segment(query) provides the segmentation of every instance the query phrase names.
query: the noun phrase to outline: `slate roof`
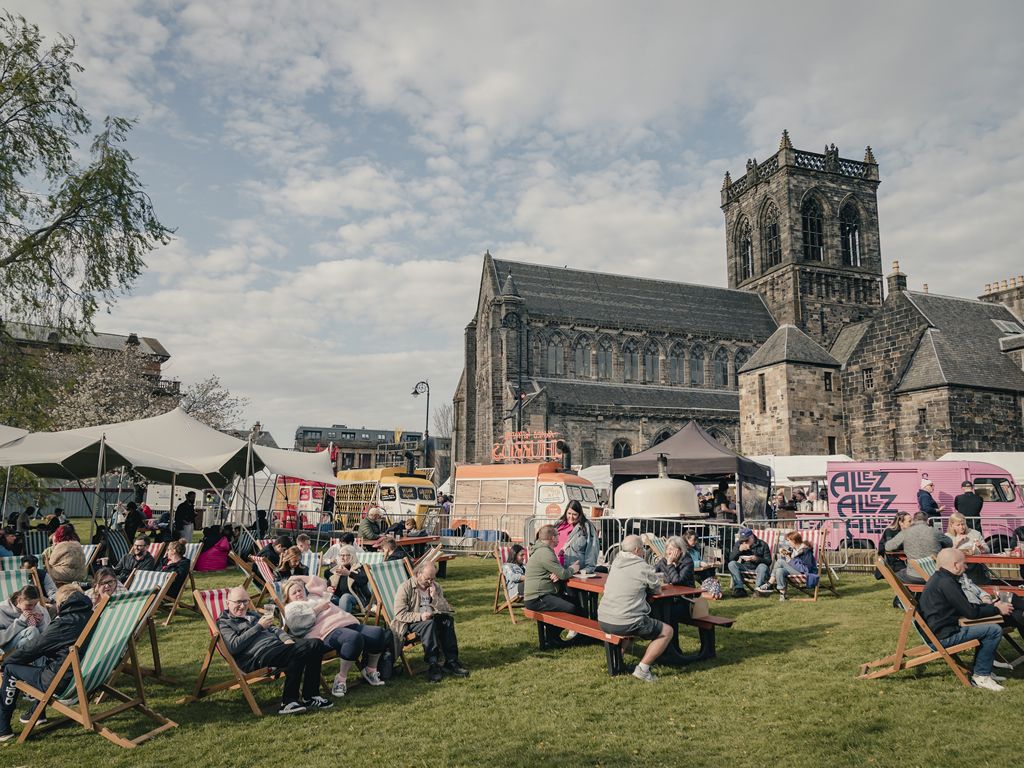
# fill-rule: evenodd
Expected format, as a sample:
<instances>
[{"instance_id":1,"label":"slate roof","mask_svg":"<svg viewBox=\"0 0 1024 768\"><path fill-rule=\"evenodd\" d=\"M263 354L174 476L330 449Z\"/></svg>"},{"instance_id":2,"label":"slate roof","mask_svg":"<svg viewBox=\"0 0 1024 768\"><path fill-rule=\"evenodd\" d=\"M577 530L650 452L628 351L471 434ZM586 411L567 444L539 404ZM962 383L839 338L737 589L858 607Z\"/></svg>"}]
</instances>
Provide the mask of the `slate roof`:
<instances>
[{"instance_id":1,"label":"slate roof","mask_svg":"<svg viewBox=\"0 0 1024 768\"><path fill-rule=\"evenodd\" d=\"M861 322L846 325L842 328L831 346L830 353L841 365L845 365L870 326L871 320L866 320Z\"/></svg>"},{"instance_id":2,"label":"slate roof","mask_svg":"<svg viewBox=\"0 0 1024 768\"><path fill-rule=\"evenodd\" d=\"M665 408L685 410L701 410L739 412L739 397L737 391L681 387L666 387L650 385L588 382L573 380L536 378L536 385L544 389L553 402L577 406L626 406L636 408Z\"/></svg>"},{"instance_id":3,"label":"slate roof","mask_svg":"<svg viewBox=\"0 0 1024 768\"><path fill-rule=\"evenodd\" d=\"M904 295L924 318L928 325L896 390L900 392L952 385L982 389L1024 392L1024 371L1000 349L1001 338L1012 335L999 329L992 320L1018 322L1004 305L939 295L906 291Z\"/></svg>"},{"instance_id":4,"label":"slate roof","mask_svg":"<svg viewBox=\"0 0 1024 768\"><path fill-rule=\"evenodd\" d=\"M94 349L104 349L114 351L123 350L129 338L128 335L105 333L88 333L80 338L60 335L52 327L23 323L10 323L5 327L9 334L18 342L43 345L56 344L78 347L82 346ZM170 358L170 354L156 338L137 336L142 353L159 357L165 360Z\"/></svg>"},{"instance_id":5,"label":"slate roof","mask_svg":"<svg viewBox=\"0 0 1024 768\"><path fill-rule=\"evenodd\" d=\"M493 259L495 289L501 290L510 273L530 315L591 322L605 326L640 327L734 339L767 339L778 327L760 296L756 293L708 286L515 262Z\"/></svg>"},{"instance_id":6,"label":"slate roof","mask_svg":"<svg viewBox=\"0 0 1024 768\"><path fill-rule=\"evenodd\" d=\"M801 330L789 324L780 327L754 354L738 372L743 373L785 362L839 368L841 364L822 347Z\"/></svg>"}]
</instances>

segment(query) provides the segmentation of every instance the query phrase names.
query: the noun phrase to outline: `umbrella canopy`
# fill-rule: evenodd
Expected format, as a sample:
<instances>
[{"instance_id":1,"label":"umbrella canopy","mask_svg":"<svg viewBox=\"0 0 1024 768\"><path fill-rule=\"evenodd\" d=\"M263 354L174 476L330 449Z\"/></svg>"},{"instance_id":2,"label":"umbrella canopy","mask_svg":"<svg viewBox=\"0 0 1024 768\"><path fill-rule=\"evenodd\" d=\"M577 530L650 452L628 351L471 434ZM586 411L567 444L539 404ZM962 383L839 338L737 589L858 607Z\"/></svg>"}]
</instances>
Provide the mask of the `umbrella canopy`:
<instances>
[{"instance_id":1,"label":"umbrella canopy","mask_svg":"<svg viewBox=\"0 0 1024 768\"><path fill-rule=\"evenodd\" d=\"M770 482L770 468L738 454L723 446L694 421L690 421L674 435L644 451L625 458L611 460L611 473L615 481L636 477L658 476L658 455L665 454L668 460L668 472L669 476L712 477L731 475L738 475L742 481L768 486Z\"/></svg>"},{"instance_id":2,"label":"umbrella canopy","mask_svg":"<svg viewBox=\"0 0 1024 768\"><path fill-rule=\"evenodd\" d=\"M102 449L100 438L63 432L53 433L31 433L0 448L0 467L21 466L41 477L73 480L85 477L95 477ZM108 446L106 450L107 463L116 465L127 464L126 460Z\"/></svg>"},{"instance_id":3,"label":"umbrella canopy","mask_svg":"<svg viewBox=\"0 0 1024 768\"><path fill-rule=\"evenodd\" d=\"M308 481L336 485L337 481L330 459L330 451L326 449L319 452L304 452L254 445L253 450L255 455L253 459L273 473L297 478Z\"/></svg>"}]
</instances>

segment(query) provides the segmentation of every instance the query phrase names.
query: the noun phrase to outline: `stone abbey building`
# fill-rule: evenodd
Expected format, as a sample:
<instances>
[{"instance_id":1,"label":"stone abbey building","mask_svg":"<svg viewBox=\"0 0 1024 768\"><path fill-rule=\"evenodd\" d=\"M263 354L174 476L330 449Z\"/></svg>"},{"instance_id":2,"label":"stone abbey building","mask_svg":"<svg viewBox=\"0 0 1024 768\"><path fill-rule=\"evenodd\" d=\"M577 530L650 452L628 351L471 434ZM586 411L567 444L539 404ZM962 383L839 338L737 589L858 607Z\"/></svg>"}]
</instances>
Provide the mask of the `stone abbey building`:
<instances>
[{"instance_id":1,"label":"stone abbey building","mask_svg":"<svg viewBox=\"0 0 1024 768\"><path fill-rule=\"evenodd\" d=\"M574 464L591 465L646 449L694 418L724 444L749 454L849 454L857 458L936 458L947 451L1024 450L1024 328L1019 314L1024 298L1024 278L988 288L980 301L912 292L895 262L884 291L877 205L878 167L869 146L861 162L840 157L834 144L819 154L794 149L785 131L776 154L762 162L748 160L745 174L734 181L727 172L720 197L726 225L728 289L504 261L485 253L477 308L464 336L465 367L454 398L453 458L457 462L490 462L494 445L509 431L559 432L570 448Z\"/></svg>"}]
</instances>

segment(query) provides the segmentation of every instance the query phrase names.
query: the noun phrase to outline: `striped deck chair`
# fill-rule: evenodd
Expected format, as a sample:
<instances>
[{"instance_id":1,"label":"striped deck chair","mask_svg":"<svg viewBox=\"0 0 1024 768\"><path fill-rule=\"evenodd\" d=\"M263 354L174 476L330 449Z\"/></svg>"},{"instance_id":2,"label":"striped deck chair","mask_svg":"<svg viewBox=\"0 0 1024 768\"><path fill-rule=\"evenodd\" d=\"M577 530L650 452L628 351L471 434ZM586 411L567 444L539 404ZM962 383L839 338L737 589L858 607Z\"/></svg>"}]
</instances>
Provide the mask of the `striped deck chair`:
<instances>
[{"instance_id":1,"label":"striped deck chair","mask_svg":"<svg viewBox=\"0 0 1024 768\"><path fill-rule=\"evenodd\" d=\"M96 544L83 544L82 547L84 551L87 571L91 571L93 563L99 553L100 545Z\"/></svg>"},{"instance_id":2,"label":"striped deck chair","mask_svg":"<svg viewBox=\"0 0 1024 768\"><path fill-rule=\"evenodd\" d=\"M832 570L823 560L823 551L826 545L828 534L827 529L799 530L805 542L811 549L818 567L819 577L813 588L807 587L807 575L787 575L787 581L807 596L803 598L793 598L797 601L807 601L816 602L822 585L836 597L840 597L835 585Z\"/></svg>"},{"instance_id":3,"label":"striped deck chair","mask_svg":"<svg viewBox=\"0 0 1024 768\"><path fill-rule=\"evenodd\" d=\"M130 546L125 537L124 532L107 529L105 538L106 546L104 557L108 557L111 565L118 563L130 551Z\"/></svg>"},{"instance_id":4,"label":"striped deck chair","mask_svg":"<svg viewBox=\"0 0 1024 768\"><path fill-rule=\"evenodd\" d=\"M7 601L16 592L27 586L36 583L33 579L31 571L27 570L18 569L16 570L6 570L0 571L0 602Z\"/></svg>"},{"instance_id":5,"label":"striped deck chair","mask_svg":"<svg viewBox=\"0 0 1024 768\"><path fill-rule=\"evenodd\" d=\"M874 679L884 677L934 661L942 660L964 686L970 687L971 683L966 669L954 657L958 654L979 646L977 639L947 647L941 645L931 629L919 614L915 600L906 587L887 566L883 558L877 558L876 567L893 591L903 609L903 618L894 653L861 665L858 679ZM923 643L912 647L910 633L913 628Z\"/></svg>"},{"instance_id":6,"label":"striped deck chair","mask_svg":"<svg viewBox=\"0 0 1024 768\"><path fill-rule=\"evenodd\" d=\"M237 555L244 560L259 552L259 546L251 531L247 528L240 528L236 546Z\"/></svg>"},{"instance_id":7,"label":"striped deck chair","mask_svg":"<svg viewBox=\"0 0 1024 768\"><path fill-rule=\"evenodd\" d=\"M412 569L407 559L399 561L389 561L366 566L368 578L378 606L376 623L380 625L382 617L388 627L392 623L395 613L394 603L399 587L412 576ZM411 633L401 639L401 659L407 673L411 678L412 672L410 663L406 655L406 650L416 645L420 641Z\"/></svg>"},{"instance_id":8,"label":"striped deck chair","mask_svg":"<svg viewBox=\"0 0 1024 768\"><path fill-rule=\"evenodd\" d=\"M261 607L266 598L270 597L275 604L282 619L284 610L282 590L283 586L280 582L270 562L265 557L253 556L252 561L263 583L262 589L255 602L256 607Z\"/></svg>"},{"instance_id":9,"label":"striped deck chair","mask_svg":"<svg viewBox=\"0 0 1024 768\"><path fill-rule=\"evenodd\" d=\"M364 551L358 553L358 557L359 563L366 565L377 565L385 562L385 555L381 552L374 552Z\"/></svg>"},{"instance_id":10,"label":"striped deck chair","mask_svg":"<svg viewBox=\"0 0 1024 768\"><path fill-rule=\"evenodd\" d=\"M153 664L152 668L140 668L140 673L144 676L149 676L171 685L177 685L176 681L163 675L157 639L156 626L154 616L161 606L167 599L167 593L173 581L173 574L159 571L147 571L135 570L130 575L125 585L128 592L155 591L156 597L144 619L145 627L148 632L150 642ZM136 636L137 641L143 629L141 625Z\"/></svg>"},{"instance_id":11,"label":"striped deck chair","mask_svg":"<svg viewBox=\"0 0 1024 768\"><path fill-rule=\"evenodd\" d=\"M166 542L157 542L147 545L147 552L150 554L154 561L158 563L163 555L166 547Z\"/></svg>"},{"instance_id":12,"label":"striped deck chair","mask_svg":"<svg viewBox=\"0 0 1024 768\"><path fill-rule=\"evenodd\" d=\"M494 597L493 612L498 613L507 609L513 624L518 624L514 611L514 605L522 606L522 595L509 593L502 567L508 562L513 548L508 545L497 545L494 549L494 557L497 564L498 576ZM524 550L529 558L528 550Z\"/></svg>"},{"instance_id":13,"label":"striped deck chair","mask_svg":"<svg viewBox=\"0 0 1024 768\"><path fill-rule=\"evenodd\" d=\"M258 547L258 551L271 545L276 539L270 538L263 538L258 540L257 541Z\"/></svg>"},{"instance_id":14,"label":"striped deck chair","mask_svg":"<svg viewBox=\"0 0 1024 768\"><path fill-rule=\"evenodd\" d=\"M184 603L181 601L187 590L190 594L195 591L194 571L197 559L201 549L201 543L191 543L185 545L185 552L183 557L189 560L188 585L183 585L177 596L167 599L170 604L169 612L163 626L167 627L180 607L194 612L198 612L197 605Z\"/></svg>"},{"instance_id":15,"label":"striped deck chair","mask_svg":"<svg viewBox=\"0 0 1024 768\"><path fill-rule=\"evenodd\" d=\"M227 609L228 588L201 591L195 590L193 595L200 612L207 624L211 637L196 684L191 695L182 700L183 703L193 702L218 692L239 689L254 715L262 717L262 711L251 691L251 684L277 679L281 674L281 670L267 667L248 672L242 670L232 656L219 632L216 621L222 612ZM217 655L223 658L232 673L232 679L211 685L205 685L211 664Z\"/></svg>"},{"instance_id":16,"label":"striped deck chair","mask_svg":"<svg viewBox=\"0 0 1024 768\"><path fill-rule=\"evenodd\" d=\"M22 558L19 556L6 556L4 557L0 557L0 571L9 571L20 570Z\"/></svg>"},{"instance_id":17,"label":"striped deck chair","mask_svg":"<svg viewBox=\"0 0 1024 768\"><path fill-rule=\"evenodd\" d=\"M316 576L320 575L321 563L321 554L316 552L311 551L301 554L301 564L307 569L307 573L312 576Z\"/></svg>"},{"instance_id":18,"label":"striped deck chair","mask_svg":"<svg viewBox=\"0 0 1024 768\"><path fill-rule=\"evenodd\" d=\"M789 529L767 528L769 529L754 529L754 535L765 543L769 550L771 559L773 564L778 551L779 544L787 533L789 533ZM756 586L756 573L753 571L741 571L742 579L745 585L753 590ZM771 572L769 568L769 577Z\"/></svg>"},{"instance_id":19,"label":"striped deck chair","mask_svg":"<svg viewBox=\"0 0 1024 768\"><path fill-rule=\"evenodd\" d=\"M651 555L652 560L656 561L666 557L666 551L667 541L664 537L660 537L649 534L644 534L643 539L644 543L647 547Z\"/></svg>"},{"instance_id":20,"label":"striped deck chair","mask_svg":"<svg viewBox=\"0 0 1024 768\"><path fill-rule=\"evenodd\" d=\"M24 548L26 554L39 557L49 544L49 536L47 530L32 530L24 533Z\"/></svg>"},{"instance_id":21,"label":"striped deck chair","mask_svg":"<svg viewBox=\"0 0 1024 768\"><path fill-rule=\"evenodd\" d=\"M132 748L178 725L147 706L137 658L134 636L156 596L154 590L124 593L102 598L47 690L39 690L23 681L17 681L17 689L38 701L19 738L19 743L28 739L47 706L121 747ZM157 727L133 739L121 736L102 723L107 719L129 711L139 713L158 723ZM111 683L127 657L133 667L134 695L130 695L114 688ZM118 700L115 705L102 712L94 711L104 696ZM70 682L62 686L61 681L67 671L73 675ZM99 693L96 703L89 703Z\"/></svg>"},{"instance_id":22,"label":"striped deck chair","mask_svg":"<svg viewBox=\"0 0 1024 768\"><path fill-rule=\"evenodd\" d=\"M228 555L229 559L241 570L245 578L242 585L247 591L254 578L254 573L252 563L248 562L239 554L232 550L229 550Z\"/></svg>"}]
</instances>

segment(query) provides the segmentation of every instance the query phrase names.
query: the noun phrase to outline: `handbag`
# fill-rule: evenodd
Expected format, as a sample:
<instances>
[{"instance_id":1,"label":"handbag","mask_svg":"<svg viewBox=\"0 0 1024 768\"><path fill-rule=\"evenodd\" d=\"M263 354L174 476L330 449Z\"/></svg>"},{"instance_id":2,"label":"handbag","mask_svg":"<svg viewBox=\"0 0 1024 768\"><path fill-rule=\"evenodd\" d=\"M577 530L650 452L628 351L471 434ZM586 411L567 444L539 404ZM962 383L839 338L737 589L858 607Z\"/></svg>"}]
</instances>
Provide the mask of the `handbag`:
<instances>
[{"instance_id":1,"label":"handbag","mask_svg":"<svg viewBox=\"0 0 1024 768\"><path fill-rule=\"evenodd\" d=\"M690 600L691 604L690 619L699 619L704 618L710 615L708 600L702 597L700 597Z\"/></svg>"}]
</instances>

